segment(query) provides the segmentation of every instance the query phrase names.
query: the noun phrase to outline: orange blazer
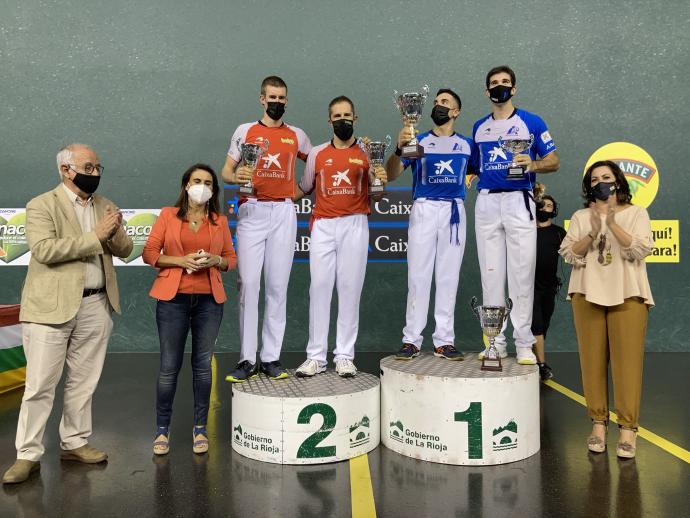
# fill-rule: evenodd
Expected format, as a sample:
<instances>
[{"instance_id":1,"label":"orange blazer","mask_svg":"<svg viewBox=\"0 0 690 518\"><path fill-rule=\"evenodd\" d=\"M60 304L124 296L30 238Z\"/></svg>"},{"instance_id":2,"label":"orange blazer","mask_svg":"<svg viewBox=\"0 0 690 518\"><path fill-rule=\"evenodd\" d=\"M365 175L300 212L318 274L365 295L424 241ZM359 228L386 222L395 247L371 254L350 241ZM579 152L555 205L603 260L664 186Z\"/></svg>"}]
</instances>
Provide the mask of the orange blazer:
<instances>
[{"instance_id":1,"label":"orange blazer","mask_svg":"<svg viewBox=\"0 0 690 518\"><path fill-rule=\"evenodd\" d=\"M180 238L183 222L177 217L178 207L164 207L153 227L145 245L142 256L145 263L155 267L160 255L179 256L185 256ZM211 235L211 243L209 253L221 256L227 260L228 270L236 268L237 261L226 216L218 215L215 225L208 223L209 231ZM183 270L179 267L161 267L149 293L153 297L160 300L171 300L177 294ZM209 271L212 293L217 303L223 303L227 299L218 267L211 267Z\"/></svg>"}]
</instances>

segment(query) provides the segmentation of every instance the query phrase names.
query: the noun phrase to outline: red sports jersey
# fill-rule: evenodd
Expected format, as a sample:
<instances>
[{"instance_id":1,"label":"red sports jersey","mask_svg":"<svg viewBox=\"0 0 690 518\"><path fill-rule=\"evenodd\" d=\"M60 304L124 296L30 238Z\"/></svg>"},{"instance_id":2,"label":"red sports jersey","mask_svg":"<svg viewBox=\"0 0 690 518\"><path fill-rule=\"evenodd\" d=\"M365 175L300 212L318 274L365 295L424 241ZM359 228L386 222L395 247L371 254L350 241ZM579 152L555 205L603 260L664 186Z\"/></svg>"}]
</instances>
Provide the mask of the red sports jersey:
<instances>
[{"instance_id":1,"label":"red sports jersey","mask_svg":"<svg viewBox=\"0 0 690 518\"><path fill-rule=\"evenodd\" d=\"M254 175L253 181L257 198L264 200L283 200L287 198L293 198L295 194L295 164L297 157L305 161L311 149L311 144L306 134L301 129L285 124L279 127L268 127L259 121L240 125L233 134L228 154L232 159L239 163L241 159L238 143L259 143L265 139L269 142L268 150L258 162Z\"/></svg>"},{"instance_id":2,"label":"red sports jersey","mask_svg":"<svg viewBox=\"0 0 690 518\"><path fill-rule=\"evenodd\" d=\"M355 214L369 214L369 162L366 154L356 143L348 148L340 149L334 147L331 142L327 142L312 149L307 159L304 175L300 182L300 187L305 194L316 190L315 207L313 212L314 218L329 218Z\"/></svg>"}]
</instances>

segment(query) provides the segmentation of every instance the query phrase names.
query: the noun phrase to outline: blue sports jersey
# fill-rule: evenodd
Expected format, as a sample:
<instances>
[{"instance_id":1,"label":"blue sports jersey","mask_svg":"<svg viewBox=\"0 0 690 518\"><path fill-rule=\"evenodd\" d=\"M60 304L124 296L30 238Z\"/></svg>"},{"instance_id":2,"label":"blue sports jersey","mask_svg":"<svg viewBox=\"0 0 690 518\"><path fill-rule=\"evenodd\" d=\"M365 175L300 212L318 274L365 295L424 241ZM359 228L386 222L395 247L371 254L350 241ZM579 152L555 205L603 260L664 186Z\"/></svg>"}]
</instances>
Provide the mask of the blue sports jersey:
<instances>
[{"instance_id":1,"label":"blue sports jersey","mask_svg":"<svg viewBox=\"0 0 690 518\"><path fill-rule=\"evenodd\" d=\"M465 198L465 177L472 150L472 140L456 133L449 136L438 136L431 131L418 135L419 144L424 147L424 156L418 159L410 159L400 158L404 168L412 165L413 181L413 199L424 198L444 199Z\"/></svg>"},{"instance_id":2,"label":"blue sports jersey","mask_svg":"<svg viewBox=\"0 0 690 518\"><path fill-rule=\"evenodd\" d=\"M507 139L513 138L528 139L533 134L534 141L530 149L525 152L534 160L541 158L556 150L556 147L544 121L537 115L517 108L507 120L495 120L491 114L477 121L474 125L472 134L474 142L472 161L473 169L480 174L477 189L524 190L533 188L536 175L532 172L526 174L523 180L511 180L505 179L512 161L512 154L502 149L498 144L498 138Z\"/></svg>"}]
</instances>

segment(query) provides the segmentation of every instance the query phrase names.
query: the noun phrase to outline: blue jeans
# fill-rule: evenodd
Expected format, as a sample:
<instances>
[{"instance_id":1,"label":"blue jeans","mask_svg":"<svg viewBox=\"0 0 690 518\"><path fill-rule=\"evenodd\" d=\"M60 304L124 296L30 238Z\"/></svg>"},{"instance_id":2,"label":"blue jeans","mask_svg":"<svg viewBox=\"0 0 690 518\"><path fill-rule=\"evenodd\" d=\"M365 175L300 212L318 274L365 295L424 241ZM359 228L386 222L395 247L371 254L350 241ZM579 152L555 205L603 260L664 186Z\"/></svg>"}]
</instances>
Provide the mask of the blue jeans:
<instances>
[{"instance_id":1,"label":"blue jeans","mask_svg":"<svg viewBox=\"0 0 690 518\"><path fill-rule=\"evenodd\" d=\"M192 362L195 418L194 425L205 425L207 421L212 380L211 363L213 348L217 338L223 314L223 304L216 303L212 295L202 294L177 294L171 301L157 301L156 318L159 336L161 354L157 390L157 426L169 426L170 424L178 374L182 365L185 344L190 328L192 332Z\"/></svg>"}]
</instances>

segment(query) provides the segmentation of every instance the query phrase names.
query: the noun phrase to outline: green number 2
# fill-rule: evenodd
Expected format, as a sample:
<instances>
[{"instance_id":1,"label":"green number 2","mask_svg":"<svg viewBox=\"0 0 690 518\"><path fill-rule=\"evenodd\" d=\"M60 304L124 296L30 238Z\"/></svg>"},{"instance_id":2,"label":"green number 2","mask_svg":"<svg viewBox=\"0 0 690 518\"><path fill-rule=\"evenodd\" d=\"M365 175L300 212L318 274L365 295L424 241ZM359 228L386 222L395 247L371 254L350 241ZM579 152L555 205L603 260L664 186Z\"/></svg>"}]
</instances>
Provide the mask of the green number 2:
<instances>
[{"instance_id":1,"label":"green number 2","mask_svg":"<svg viewBox=\"0 0 690 518\"><path fill-rule=\"evenodd\" d=\"M321 403L316 403L305 406L298 415L297 424L309 424L313 415L317 414L323 416L323 424L318 430L303 441L298 450L297 454L297 458L319 458L336 456L336 446L318 446L334 429L336 422L336 412L331 406Z\"/></svg>"},{"instance_id":2,"label":"green number 2","mask_svg":"<svg viewBox=\"0 0 690 518\"><path fill-rule=\"evenodd\" d=\"M468 457L471 459L481 459L483 455L482 428L482 406L481 402L471 402L467 410L460 412L455 412L454 419L457 422L467 422L468 426Z\"/></svg>"}]
</instances>

